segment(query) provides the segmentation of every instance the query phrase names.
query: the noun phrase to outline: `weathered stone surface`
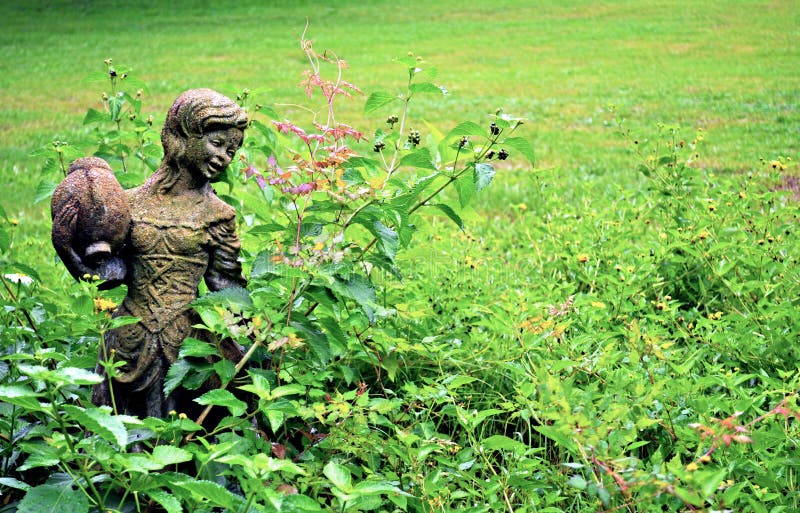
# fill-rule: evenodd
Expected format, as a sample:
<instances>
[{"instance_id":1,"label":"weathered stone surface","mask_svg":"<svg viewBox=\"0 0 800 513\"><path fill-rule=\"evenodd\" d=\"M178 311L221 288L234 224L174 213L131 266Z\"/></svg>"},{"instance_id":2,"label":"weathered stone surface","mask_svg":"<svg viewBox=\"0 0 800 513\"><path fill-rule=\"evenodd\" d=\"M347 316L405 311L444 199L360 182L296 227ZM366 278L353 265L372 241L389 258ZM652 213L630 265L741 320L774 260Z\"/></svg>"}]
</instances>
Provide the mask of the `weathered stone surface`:
<instances>
[{"instance_id":1,"label":"weathered stone surface","mask_svg":"<svg viewBox=\"0 0 800 513\"><path fill-rule=\"evenodd\" d=\"M79 278L86 274L97 275L106 280L119 281L124 275L124 268L121 262L112 259L112 255L119 253L125 242L130 228L131 214L128 199L109 165L102 158L90 157L76 160L71 164L68 174L55 190L51 200L52 230L52 242L57 252L73 276Z\"/></svg>"},{"instance_id":2,"label":"weathered stone surface","mask_svg":"<svg viewBox=\"0 0 800 513\"><path fill-rule=\"evenodd\" d=\"M235 210L217 197L209 183L224 172L241 144L247 121L246 113L229 98L208 89L196 89L181 93L169 110L161 136L165 155L160 167L143 185L125 192L130 211L129 229L122 250L111 255L125 264L124 282L128 288L127 296L112 316L136 316L140 321L107 332L98 359L97 372L107 378L94 388L92 400L97 405L115 405L118 411L136 415L164 417L171 411L194 415L200 408L193 399L216 385L211 380L195 391L179 389L169 395L164 395L164 380L170 365L176 361L181 344L188 336L220 345L222 356L236 362L243 356L242 348L231 340L213 341L210 332L192 327L202 322L189 304L197 297L199 284L203 279L211 291L245 284L239 260L240 243L236 233ZM105 362L121 363L112 379L106 372ZM77 255L83 266L87 258L85 252Z\"/></svg>"}]
</instances>

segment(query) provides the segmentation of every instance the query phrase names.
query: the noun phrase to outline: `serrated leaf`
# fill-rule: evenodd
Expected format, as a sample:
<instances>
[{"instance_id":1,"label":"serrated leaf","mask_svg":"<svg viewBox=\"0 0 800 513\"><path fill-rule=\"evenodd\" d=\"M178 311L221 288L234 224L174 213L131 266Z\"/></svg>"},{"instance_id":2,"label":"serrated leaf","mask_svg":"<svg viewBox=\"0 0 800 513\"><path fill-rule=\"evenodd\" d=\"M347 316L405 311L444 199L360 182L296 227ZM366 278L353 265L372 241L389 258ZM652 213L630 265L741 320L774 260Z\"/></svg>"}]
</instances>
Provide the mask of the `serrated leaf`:
<instances>
[{"instance_id":1,"label":"serrated leaf","mask_svg":"<svg viewBox=\"0 0 800 513\"><path fill-rule=\"evenodd\" d=\"M466 136L486 136L488 132L487 128L482 127L476 123L467 121L461 123L452 129L447 135L447 139Z\"/></svg>"},{"instance_id":2,"label":"serrated leaf","mask_svg":"<svg viewBox=\"0 0 800 513\"><path fill-rule=\"evenodd\" d=\"M151 458L164 466L176 464L192 460L193 455L188 451L181 448L169 445L157 445L153 450Z\"/></svg>"},{"instance_id":3,"label":"serrated leaf","mask_svg":"<svg viewBox=\"0 0 800 513\"><path fill-rule=\"evenodd\" d=\"M204 358L213 355L219 355L217 348L212 344L206 341L204 341L191 337L187 337L182 344L179 353L179 358L192 357L197 357Z\"/></svg>"},{"instance_id":4,"label":"serrated leaf","mask_svg":"<svg viewBox=\"0 0 800 513\"><path fill-rule=\"evenodd\" d=\"M489 185L493 179L496 172L493 166L488 163L476 163L474 172L475 188L476 192L479 192Z\"/></svg>"},{"instance_id":5,"label":"serrated leaf","mask_svg":"<svg viewBox=\"0 0 800 513\"><path fill-rule=\"evenodd\" d=\"M424 169L436 170L436 167L433 162L430 152L427 148L420 148L404 156L400 159L399 164L401 166L406 166Z\"/></svg>"},{"instance_id":6,"label":"serrated leaf","mask_svg":"<svg viewBox=\"0 0 800 513\"><path fill-rule=\"evenodd\" d=\"M109 321L107 329L112 330L124 326L138 323L141 319L137 317L127 316L120 316L118 317L114 317L111 319Z\"/></svg>"},{"instance_id":7,"label":"serrated leaf","mask_svg":"<svg viewBox=\"0 0 800 513\"><path fill-rule=\"evenodd\" d=\"M234 378L236 372L234 362L224 358L214 363L213 368L214 372L218 375L222 383L226 385L228 383Z\"/></svg>"},{"instance_id":8,"label":"serrated leaf","mask_svg":"<svg viewBox=\"0 0 800 513\"><path fill-rule=\"evenodd\" d=\"M282 264L279 265L271 260L275 253L268 251L263 251L257 255L253 263L251 273L251 277L255 278L263 276L267 274L287 278L306 278L306 273L301 269Z\"/></svg>"},{"instance_id":9,"label":"serrated leaf","mask_svg":"<svg viewBox=\"0 0 800 513\"><path fill-rule=\"evenodd\" d=\"M306 395L306 388L304 385L296 384L290 384L277 387L272 391L271 395L273 399L276 399L284 396L291 395Z\"/></svg>"},{"instance_id":10,"label":"serrated leaf","mask_svg":"<svg viewBox=\"0 0 800 513\"><path fill-rule=\"evenodd\" d=\"M229 307L234 306L244 310L251 308L253 304L248 291L241 287L229 287L218 291L208 293L197 299L191 304L194 306L210 307L217 306Z\"/></svg>"},{"instance_id":11,"label":"serrated leaf","mask_svg":"<svg viewBox=\"0 0 800 513\"><path fill-rule=\"evenodd\" d=\"M55 371L54 374L62 378L67 384L82 385L93 385L103 381L103 377L91 371L85 369L73 367L64 367Z\"/></svg>"},{"instance_id":12,"label":"serrated leaf","mask_svg":"<svg viewBox=\"0 0 800 513\"><path fill-rule=\"evenodd\" d=\"M25 483L14 478L4 477L0 479L0 485L12 488L21 490L26 491L30 490L32 487L26 483Z\"/></svg>"},{"instance_id":13,"label":"serrated leaf","mask_svg":"<svg viewBox=\"0 0 800 513\"><path fill-rule=\"evenodd\" d=\"M348 298L355 300L363 309L370 321L374 321L374 315L377 304L377 295L369 279L360 275L354 275L347 279L336 278L331 287L333 291L342 296Z\"/></svg>"},{"instance_id":14,"label":"serrated leaf","mask_svg":"<svg viewBox=\"0 0 800 513\"><path fill-rule=\"evenodd\" d=\"M422 93L443 94L441 95L447 94L446 90L441 87L429 82L422 83L417 83L409 85L409 89L411 93Z\"/></svg>"},{"instance_id":15,"label":"serrated leaf","mask_svg":"<svg viewBox=\"0 0 800 513\"><path fill-rule=\"evenodd\" d=\"M455 187L458 194L459 202L462 208L465 208L473 199L476 193L475 178L468 174L458 179L454 184Z\"/></svg>"},{"instance_id":16,"label":"serrated leaf","mask_svg":"<svg viewBox=\"0 0 800 513\"><path fill-rule=\"evenodd\" d=\"M167 513L183 513L183 510L179 500L171 494L162 490L154 490L146 492L152 499L164 508Z\"/></svg>"},{"instance_id":17,"label":"serrated leaf","mask_svg":"<svg viewBox=\"0 0 800 513\"><path fill-rule=\"evenodd\" d=\"M379 221L375 221L372 225L370 232L378 238L378 247L383 255L385 255L393 263L399 247L399 240L397 232L385 225Z\"/></svg>"},{"instance_id":18,"label":"serrated leaf","mask_svg":"<svg viewBox=\"0 0 800 513\"><path fill-rule=\"evenodd\" d=\"M524 454L527 448L526 445L503 435L494 435L480 441L482 445L485 449L492 450L504 450L511 451L520 456Z\"/></svg>"},{"instance_id":19,"label":"serrated leaf","mask_svg":"<svg viewBox=\"0 0 800 513\"><path fill-rule=\"evenodd\" d=\"M503 146L507 146L517 151L533 166L535 162L535 156L533 147L527 139L520 137L506 138L502 143Z\"/></svg>"},{"instance_id":20,"label":"serrated leaf","mask_svg":"<svg viewBox=\"0 0 800 513\"><path fill-rule=\"evenodd\" d=\"M53 181L45 178L40 181L38 185L34 196L33 203L36 204L49 199L58 185L58 182Z\"/></svg>"},{"instance_id":21,"label":"serrated leaf","mask_svg":"<svg viewBox=\"0 0 800 513\"><path fill-rule=\"evenodd\" d=\"M232 511L238 511L244 501L243 498L237 496L232 493L219 484L205 480L192 480L190 481L173 481L172 485L187 491L191 493L197 500L206 501L213 506L220 507Z\"/></svg>"},{"instance_id":22,"label":"serrated leaf","mask_svg":"<svg viewBox=\"0 0 800 513\"><path fill-rule=\"evenodd\" d=\"M398 99L397 95L393 95L385 92L372 92L366 101L364 111L368 114L373 112L389 104Z\"/></svg>"},{"instance_id":23,"label":"serrated leaf","mask_svg":"<svg viewBox=\"0 0 800 513\"><path fill-rule=\"evenodd\" d=\"M10 402L15 399L20 398L36 398L40 396L40 394L27 387L19 385L0 385L0 400L7 402Z\"/></svg>"},{"instance_id":24,"label":"serrated leaf","mask_svg":"<svg viewBox=\"0 0 800 513\"><path fill-rule=\"evenodd\" d=\"M333 485L345 493L350 493L353 491L352 482L352 478L349 470L345 467L330 460L325 466L323 470L324 475L330 480Z\"/></svg>"},{"instance_id":25,"label":"serrated leaf","mask_svg":"<svg viewBox=\"0 0 800 513\"><path fill-rule=\"evenodd\" d=\"M464 232L464 225L463 221L457 213L449 206L445 204L435 204L433 206L439 209L459 227Z\"/></svg>"},{"instance_id":26,"label":"serrated leaf","mask_svg":"<svg viewBox=\"0 0 800 513\"><path fill-rule=\"evenodd\" d=\"M29 490L20 502L17 508L17 513L40 513L44 512L75 513L87 513L89 510L88 500L85 494L68 486L59 486L48 484L35 487Z\"/></svg>"},{"instance_id":27,"label":"serrated leaf","mask_svg":"<svg viewBox=\"0 0 800 513\"><path fill-rule=\"evenodd\" d=\"M227 407L233 416L239 416L245 413L247 407L246 403L237 398L228 390L215 389L207 392L194 401L202 405L211 405Z\"/></svg>"},{"instance_id":28,"label":"serrated leaf","mask_svg":"<svg viewBox=\"0 0 800 513\"><path fill-rule=\"evenodd\" d=\"M92 432L109 442L114 443L120 448L124 449L127 443L128 437L127 429L121 419L111 414L109 409L92 407L85 409L72 405L63 405L62 408L71 418L87 430Z\"/></svg>"},{"instance_id":29,"label":"serrated leaf","mask_svg":"<svg viewBox=\"0 0 800 513\"><path fill-rule=\"evenodd\" d=\"M169 396L182 382L192 368L189 362L183 359L179 359L171 365L165 378L164 387L164 392L165 396Z\"/></svg>"},{"instance_id":30,"label":"serrated leaf","mask_svg":"<svg viewBox=\"0 0 800 513\"><path fill-rule=\"evenodd\" d=\"M107 113L101 112L95 109L91 108L87 111L82 123L85 125L94 123L108 121L110 116Z\"/></svg>"}]
</instances>

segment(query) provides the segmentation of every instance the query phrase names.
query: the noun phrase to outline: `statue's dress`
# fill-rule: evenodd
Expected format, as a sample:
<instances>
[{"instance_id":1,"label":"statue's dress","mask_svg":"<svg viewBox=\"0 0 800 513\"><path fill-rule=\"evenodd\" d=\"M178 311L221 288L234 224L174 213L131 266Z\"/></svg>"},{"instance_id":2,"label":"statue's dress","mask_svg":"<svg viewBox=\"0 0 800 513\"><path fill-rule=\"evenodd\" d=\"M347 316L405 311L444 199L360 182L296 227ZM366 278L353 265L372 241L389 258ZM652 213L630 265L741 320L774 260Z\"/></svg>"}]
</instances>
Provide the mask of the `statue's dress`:
<instances>
[{"instance_id":1,"label":"statue's dress","mask_svg":"<svg viewBox=\"0 0 800 513\"><path fill-rule=\"evenodd\" d=\"M212 342L209 332L192 327L202 321L189 304L196 299L200 282L204 277L209 290L245 285L238 259L240 243L235 231L235 211L217 197L209 186L178 195L159 193L156 181L150 180L142 186L128 191L131 204L131 228L125 259L129 267L127 278L128 295L113 315L138 317L140 322L123 326L107 332L105 336L105 351L100 351L100 358L123 362L112 385L118 411L141 416L165 417L178 404L192 404L190 397L176 396L187 392L179 389L169 396L164 395L163 384L170 365L176 361L180 347L185 338L191 337ZM107 378L93 390L93 404L110 404L112 392ZM222 350L226 357L234 359L241 350L228 340ZM97 372L105 377L104 367L98 363Z\"/></svg>"}]
</instances>

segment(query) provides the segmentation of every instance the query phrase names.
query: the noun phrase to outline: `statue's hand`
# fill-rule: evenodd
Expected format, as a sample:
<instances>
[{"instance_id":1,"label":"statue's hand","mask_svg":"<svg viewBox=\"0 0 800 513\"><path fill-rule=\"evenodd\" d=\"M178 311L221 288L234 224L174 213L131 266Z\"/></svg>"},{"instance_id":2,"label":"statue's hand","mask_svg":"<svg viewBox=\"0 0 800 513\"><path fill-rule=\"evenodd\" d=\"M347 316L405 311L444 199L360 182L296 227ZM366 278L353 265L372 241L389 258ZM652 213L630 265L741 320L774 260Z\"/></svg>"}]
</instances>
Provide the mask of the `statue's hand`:
<instances>
[{"instance_id":1,"label":"statue's hand","mask_svg":"<svg viewBox=\"0 0 800 513\"><path fill-rule=\"evenodd\" d=\"M119 256L111 256L98 260L93 268L94 274L105 282L98 287L103 290L110 289L118 286L124 282L127 271L127 267L124 261Z\"/></svg>"}]
</instances>

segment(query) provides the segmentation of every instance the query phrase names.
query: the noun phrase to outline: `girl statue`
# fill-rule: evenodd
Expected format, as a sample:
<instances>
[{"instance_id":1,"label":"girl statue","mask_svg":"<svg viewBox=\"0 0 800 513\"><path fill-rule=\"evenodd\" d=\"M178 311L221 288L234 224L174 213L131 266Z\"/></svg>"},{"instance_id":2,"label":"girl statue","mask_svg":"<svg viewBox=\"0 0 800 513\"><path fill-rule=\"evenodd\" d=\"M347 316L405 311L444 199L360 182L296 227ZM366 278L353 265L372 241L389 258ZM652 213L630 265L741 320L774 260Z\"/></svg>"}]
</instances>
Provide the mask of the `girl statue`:
<instances>
[{"instance_id":1,"label":"girl statue","mask_svg":"<svg viewBox=\"0 0 800 513\"><path fill-rule=\"evenodd\" d=\"M166 417L170 410L192 414L200 407L191 400L199 394L180 389L165 397L164 380L169 367L177 358L180 347L185 338L192 337L214 343L209 332L193 328L201 320L189 304L196 299L200 282L204 279L209 291L245 286L239 259L240 243L235 231L235 210L215 195L210 183L224 172L241 145L247 121L246 113L232 100L210 89L195 89L182 93L169 109L161 136L165 156L158 170L141 186L125 191L130 205L130 224L123 250L110 258L121 260L125 269L123 281L128 287L127 295L113 315L138 317L139 321L107 332L100 352L96 371L107 379L94 387L92 400L95 405L115 405L119 412L142 416ZM225 358L237 362L243 355L241 347L228 339L218 343ZM107 376L105 362L121 362L113 378Z\"/></svg>"}]
</instances>

